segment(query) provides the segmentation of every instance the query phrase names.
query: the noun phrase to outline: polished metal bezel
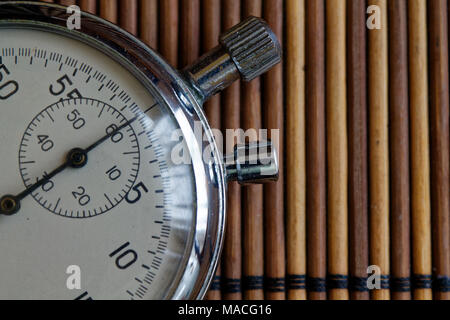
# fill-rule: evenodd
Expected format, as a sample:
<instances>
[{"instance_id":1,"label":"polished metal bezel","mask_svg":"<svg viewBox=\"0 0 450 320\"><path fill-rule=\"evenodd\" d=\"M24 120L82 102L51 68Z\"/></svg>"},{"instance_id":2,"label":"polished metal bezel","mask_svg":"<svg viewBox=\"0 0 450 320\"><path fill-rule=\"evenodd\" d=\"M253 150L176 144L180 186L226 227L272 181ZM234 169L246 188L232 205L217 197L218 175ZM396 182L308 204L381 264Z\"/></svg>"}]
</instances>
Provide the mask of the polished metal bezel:
<instances>
[{"instance_id":1,"label":"polished metal bezel","mask_svg":"<svg viewBox=\"0 0 450 320\"><path fill-rule=\"evenodd\" d=\"M190 152L195 181L196 213L189 244L183 260L184 266L180 271L166 297L168 299L202 299L205 294L214 275L222 245L225 221L225 201L226 183L221 155L215 143L211 129L201 108L203 102L181 75L168 64L156 53L135 37L114 25L93 15L81 12L81 30L70 30L65 26L70 15L66 12L66 8L58 5L27 1L0 2L0 28L5 27L25 28L57 33L82 41L106 54L119 63L135 76L145 87L164 101L178 123L184 135ZM207 141L197 141L194 132L194 126L197 121L201 122ZM209 146L213 156L209 163L203 162L203 150Z\"/></svg>"}]
</instances>

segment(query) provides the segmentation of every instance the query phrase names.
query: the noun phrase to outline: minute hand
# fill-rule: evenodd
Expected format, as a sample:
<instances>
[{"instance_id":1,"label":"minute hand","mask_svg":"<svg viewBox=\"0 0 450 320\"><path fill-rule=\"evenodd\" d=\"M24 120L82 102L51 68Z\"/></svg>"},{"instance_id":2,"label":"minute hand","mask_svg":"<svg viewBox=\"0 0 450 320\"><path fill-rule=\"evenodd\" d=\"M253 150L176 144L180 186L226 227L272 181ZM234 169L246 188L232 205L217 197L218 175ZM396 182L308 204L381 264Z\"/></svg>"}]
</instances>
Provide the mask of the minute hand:
<instances>
[{"instance_id":1,"label":"minute hand","mask_svg":"<svg viewBox=\"0 0 450 320\"><path fill-rule=\"evenodd\" d=\"M87 153L91 151L104 142L108 139L113 136L120 131L126 127L130 125L135 121L137 120L138 116L136 116L134 117L125 123L120 126L116 129L110 133L106 135L85 149L86 154Z\"/></svg>"}]
</instances>

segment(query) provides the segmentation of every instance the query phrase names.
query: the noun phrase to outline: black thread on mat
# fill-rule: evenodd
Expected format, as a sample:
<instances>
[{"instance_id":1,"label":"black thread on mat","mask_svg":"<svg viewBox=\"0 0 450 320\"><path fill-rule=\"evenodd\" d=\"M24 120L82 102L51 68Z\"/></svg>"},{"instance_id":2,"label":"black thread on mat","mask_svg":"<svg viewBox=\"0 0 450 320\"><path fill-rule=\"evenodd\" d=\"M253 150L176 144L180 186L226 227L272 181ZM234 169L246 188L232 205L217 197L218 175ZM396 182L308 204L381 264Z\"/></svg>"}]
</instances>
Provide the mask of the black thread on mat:
<instances>
[{"instance_id":1,"label":"black thread on mat","mask_svg":"<svg viewBox=\"0 0 450 320\"><path fill-rule=\"evenodd\" d=\"M274 278L266 277L265 280L265 290L268 292L285 292L286 282L285 278Z\"/></svg>"},{"instance_id":2,"label":"black thread on mat","mask_svg":"<svg viewBox=\"0 0 450 320\"><path fill-rule=\"evenodd\" d=\"M263 290L264 288L264 277L262 276L247 276L243 277L243 286L244 290Z\"/></svg>"},{"instance_id":3,"label":"black thread on mat","mask_svg":"<svg viewBox=\"0 0 450 320\"><path fill-rule=\"evenodd\" d=\"M309 277L308 275L307 280L307 290L310 292L326 292L326 280L325 278L321 278Z\"/></svg>"},{"instance_id":4,"label":"black thread on mat","mask_svg":"<svg viewBox=\"0 0 450 320\"><path fill-rule=\"evenodd\" d=\"M305 290L306 288L306 275L298 275L292 274L287 276L287 286L289 290Z\"/></svg>"},{"instance_id":5,"label":"black thread on mat","mask_svg":"<svg viewBox=\"0 0 450 320\"><path fill-rule=\"evenodd\" d=\"M227 278L223 278L222 281L222 288L224 293L239 293L242 291L241 288L241 279L235 279Z\"/></svg>"},{"instance_id":6,"label":"black thread on mat","mask_svg":"<svg viewBox=\"0 0 450 320\"><path fill-rule=\"evenodd\" d=\"M356 277L352 276L349 280L349 287L350 291L355 292L368 292L369 290L367 286L367 282L368 278L366 277Z\"/></svg>"},{"instance_id":7,"label":"black thread on mat","mask_svg":"<svg viewBox=\"0 0 450 320\"><path fill-rule=\"evenodd\" d=\"M433 287L435 292L450 292L450 280L448 276L436 276L434 279L433 283Z\"/></svg>"},{"instance_id":8,"label":"black thread on mat","mask_svg":"<svg viewBox=\"0 0 450 320\"><path fill-rule=\"evenodd\" d=\"M380 289L390 289L390 276L388 275L380 275Z\"/></svg>"},{"instance_id":9,"label":"black thread on mat","mask_svg":"<svg viewBox=\"0 0 450 320\"><path fill-rule=\"evenodd\" d=\"M348 282L349 277L347 275L331 274L327 276L327 285L328 289L348 289L348 288L349 280Z\"/></svg>"},{"instance_id":10,"label":"black thread on mat","mask_svg":"<svg viewBox=\"0 0 450 320\"><path fill-rule=\"evenodd\" d=\"M213 291L220 291L221 289L221 277L219 276L214 276L214 277L211 283L210 290Z\"/></svg>"},{"instance_id":11,"label":"black thread on mat","mask_svg":"<svg viewBox=\"0 0 450 320\"><path fill-rule=\"evenodd\" d=\"M411 278L409 277L392 277L391 280L391 290L394 292L410 292L411 290Z\"/></svg>"},{"instance_id":12,"label":"black thread on mat","mask_svg":"<svg viewBox=\"0 0 450 320\"><path fill-rule=\"evenodd\" d=\"M415 289L432 289L433 279L432 280L432 275L422 275L415 274L412 278L412 287Z\"/></svg>"}]
</instances>

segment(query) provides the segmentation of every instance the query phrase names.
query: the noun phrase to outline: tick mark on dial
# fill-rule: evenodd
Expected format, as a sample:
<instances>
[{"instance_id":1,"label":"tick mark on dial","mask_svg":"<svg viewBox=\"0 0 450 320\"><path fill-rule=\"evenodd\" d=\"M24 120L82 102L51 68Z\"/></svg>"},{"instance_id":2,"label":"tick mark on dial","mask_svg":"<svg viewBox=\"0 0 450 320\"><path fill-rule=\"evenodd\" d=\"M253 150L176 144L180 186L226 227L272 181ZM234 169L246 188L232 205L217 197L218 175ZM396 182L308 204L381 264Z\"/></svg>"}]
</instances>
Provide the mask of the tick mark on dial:
<instances>
[{"instance_id":1,"label":"tick mark on dial","mask_svg":"<svg viewBox=\"0 0 450 320\"><path fill-rule=\"evenodd\" d=\"M61 198L58 198L57 202L55 206L54 211L56 211L61 200Z\"/></svg>"},{"instance_id":2,"label":"tick mark on dial","mask_svg":"<svg viewBox=\"0 0 450 320\"><path fill-rule=\"evenodd\" d=\"M48 111L49 110L46 110L46 114L48 115L52 122L56 122L55 121L54 119Z\"/></svg>"},{"instance_id":3,"label":"tick mark on dial","mask_svg":"<svg viewBox=\"0 0 450 320\"><path fill-rule=\"evenodd\" d=\"M113 203L106 193L104 195L105 197L111 205L112 206L114 207L114 204Z\"/></svg>"},{"instance_id":4,"label":"tick mark on dial","mask_svg":"<svg viewBox=\"0 0 450 320\"><path fill-rule=\"evenodd\" d=\"M158 103L156 103L154 104L148 108L148 109L144 111L144 114L148 112L158 105Z\"/></svg>"},{"instance_id":5,"label":"tick mark on dial","mask_svg":"<svg viewBox=\"0 0 450 320\"><path fill-rule=\"evenodd\" d=\"M26 161L19 163L22 165L33 164L37 163L34 161ZM25 147L27 146L25 145L21 145Z\"/></svg>"},{"instance_id":6,"label":"tick mark on dial","mask_svg":"<svg viewBox=\"0 0 450 320\"><path fill-rule=\"evenodd\" d=\"M140 153L137 151L130 151L128 152L123 152L123 155L127 155L138 154Z\"/></svg>"},{"instance_id":7,"label":"tick mark on dial","mask_svg":"<svg viewBox=\"0 0 450 320\"><path fill-rule=\"evenodd\" d=\"M100 118L104 110L105 106L103 106L98 116L98 118Z\"/></svg>"}]
</instances>

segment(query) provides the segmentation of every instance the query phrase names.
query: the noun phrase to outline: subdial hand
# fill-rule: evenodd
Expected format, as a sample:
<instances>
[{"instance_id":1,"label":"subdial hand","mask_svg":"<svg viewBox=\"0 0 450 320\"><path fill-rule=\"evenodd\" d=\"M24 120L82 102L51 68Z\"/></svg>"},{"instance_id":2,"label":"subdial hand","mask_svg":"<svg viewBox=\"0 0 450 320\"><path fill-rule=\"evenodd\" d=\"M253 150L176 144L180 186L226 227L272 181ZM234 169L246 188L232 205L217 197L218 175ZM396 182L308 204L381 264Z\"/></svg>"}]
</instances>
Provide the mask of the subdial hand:
<instances>
[{"instance_id":1,"label":"subdial hand","mask_svg":"<svg viewBox=\"0 0 450 320\"><path fill-rule=\"evenodd\" d=\"M88 153L119 132L126 127L132 124L139 117L136 116L115 129L95 142L85 149L79 148L74 148L69 151L65 162L31 186L26 189L22 192L16 195L6 195L0 198L0 214L7 215L15 215L20 209L20 202L26 197L48 182L54 177L68 168L78 169L86 166L88 159Z\"/></svg>"}]
</instances>

